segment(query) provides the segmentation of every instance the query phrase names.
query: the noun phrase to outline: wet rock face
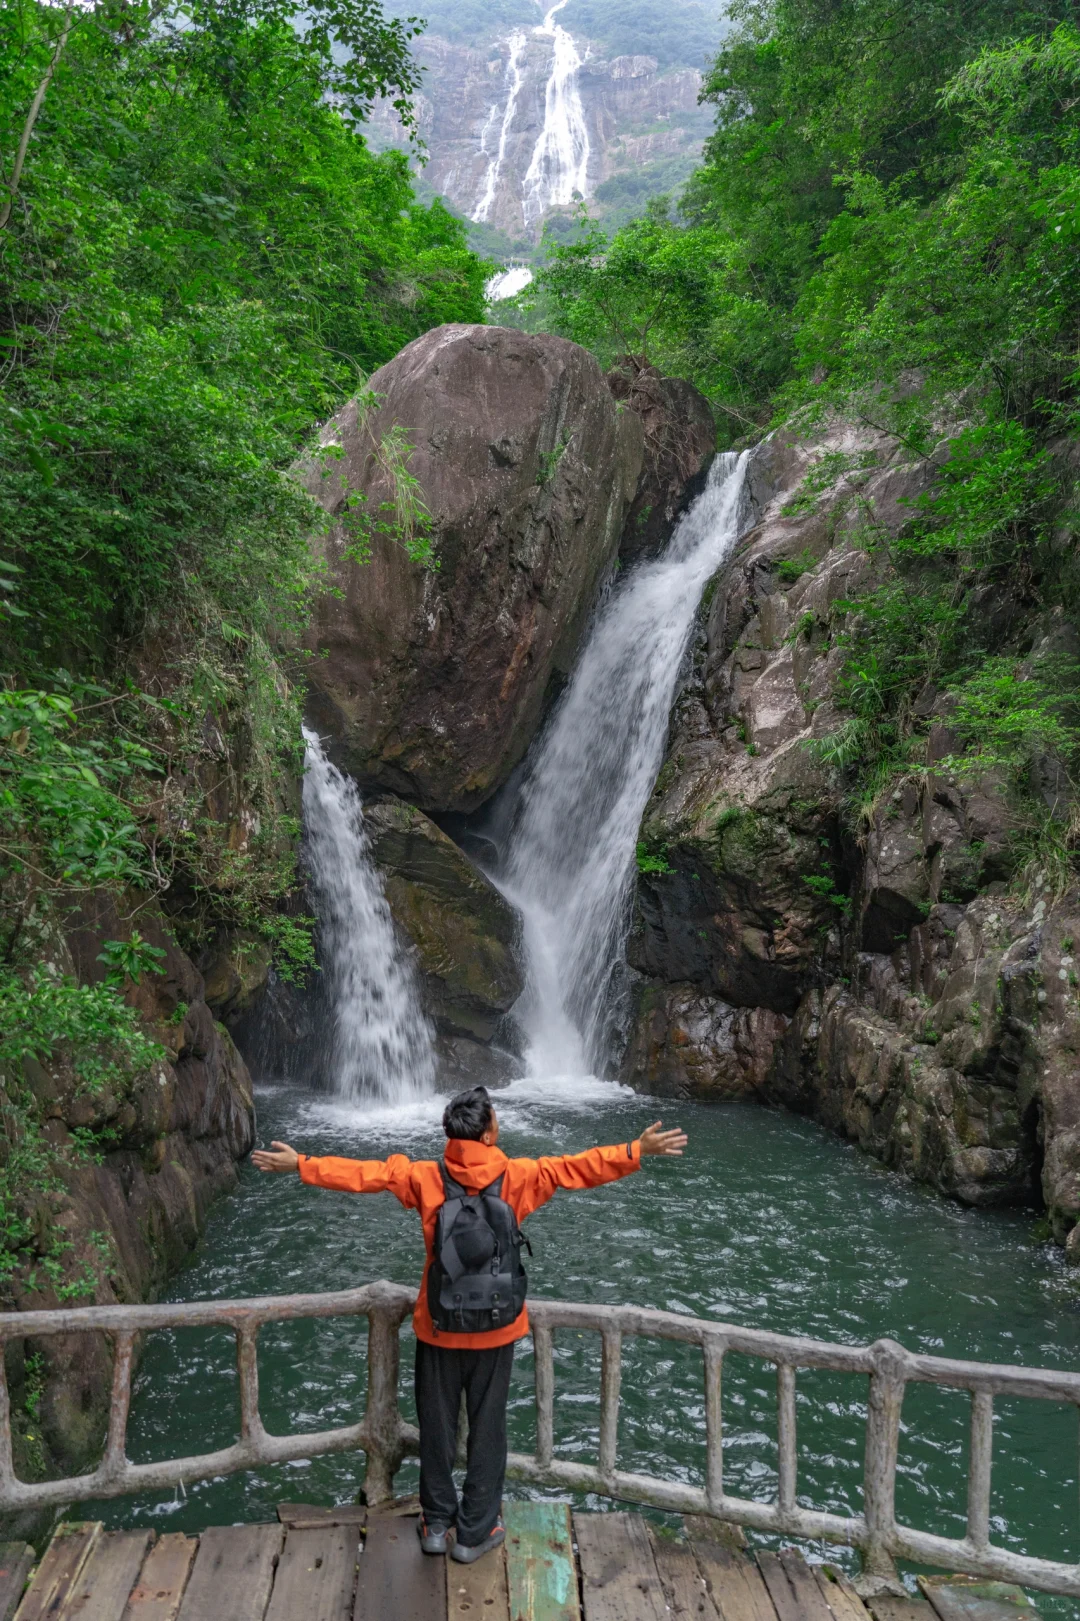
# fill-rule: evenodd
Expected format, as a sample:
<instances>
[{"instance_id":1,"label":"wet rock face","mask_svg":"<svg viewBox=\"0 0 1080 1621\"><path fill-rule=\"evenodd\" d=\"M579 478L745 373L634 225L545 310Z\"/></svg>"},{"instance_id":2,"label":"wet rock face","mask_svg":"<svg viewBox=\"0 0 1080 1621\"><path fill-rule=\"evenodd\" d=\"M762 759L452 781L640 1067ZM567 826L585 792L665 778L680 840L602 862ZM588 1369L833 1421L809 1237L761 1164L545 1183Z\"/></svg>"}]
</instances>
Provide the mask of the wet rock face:
<instances>
[{"instance_id":1,"label":"wet rock face","mask_svg":"<svg viewBox=\"0 0 1080 1621\"><path fill-rule=\"evenodd\" d=\"M620 563L627 564L657 556L666 544L678 520L701 490L715 454L716 429L709 403L697 389L684 380L664 377L655 367L641 365L628 356L607 375L612 395L640 420L644 435L644 460L636 492L627 514L619 546Z\"/></svg>"},{"instance_id":2,"label":"wet rock face","mask_svg":"<svg viewBox=\"0 0 1080 1621\"><path fill-rule=\"evenodd\" d=\"M891 954L860 953L852 980L809 993L784 1037L764 1092L777 1101L813 1113L892 1165L967 1203L982 1206L1045 1203L1056 1237L1062 1242L1080 1217L1080 1093L1076 1081L1080 1004L1072 945L1080 918L1069 905L1053 911L1020 906L1005 896L981 895L964 907L939 903Z\"/></svg>"},{"instance_id":3,"label":"wet rock face","mask_svg":"<svg viewBox=\"0 0 1080 1621\"><path fill-rule=\"evenodd\" d=\"M414 947L427 1008L441 1036L452 1041L489 1043L523 987L515 952L519 925L514 910L445 833L415 808L389 798L367 806L364 821L383 878L387 900L396 921Z\"/></svg>"},{"instance_id":4,"label":"wet rock face","mask_svg":"<svg viewBox=\"0 0 1080 1621\"><path fill-rule=\"evenodd\" d=\"M369 790L391 791L433 812L476 808L501 785L522 756L549 703L571 667L599 579L612 560L641 468L643 433L634 412L619 412L594 358L566 340L491 327L446 326L416 340L370 379L377 405L363 412L353 400L327 427L322 440L338 451L306 467L302 476L333 522L322 544L332 589L319 602L311 634L310 712L338 764ZM393 530L402 510L393 465L402 436L412 448L406 461L429 513L437 572L413 563ZM360 566L346 555L355 540L366 513L372 560Z\"/></svg>"},{"instance_id":5,"label":"wet rock face","mask_svg":"<svg viewBox=\"0 0 1080 1621\"><path fill-rule=\"evenodd\" d=\"M627 1056L626 1073L629 1082L657 1095L717 1102L755 1096L766 1080L777 1039L784 1033L789 1020L765 1008L738 1008L691 985L670 986L656 983L644 985L640 990L632 1044Z\"/></svg>"},{"instance_id":6,"label":"wet rock face","mask_svg":"<svg viewBox=\"0 0 1080 1621\"><path fill-rule=\"evenodd\" d=\"M812 741L835 732L845 717L833 698L842 655L833 646L841 602L873 585L875 563L858 545L850 498L853 489L891 533L908 521L910 501L934 481L934 461L908 466L899 447L875 434L837 426L812 447L779 437L759 450L748 473L755 520L703 608L689 679L675 708L669 752L641 827L648 869L639 878L629 960L643 977L626 1061L626 1076L641 1089L716 1096L751 1095L813 1115L895 1167L970 1205L1044 1204L1067 1257L1080 1263L1080 913L1075 895L1024 899L1010 883L1012 813L1003 781L991 775L959 782L947 766L956 745L946 701L930 690L919 701L930 724L924 769L876 804L867 822L855 831ZM804 472L821 451L838 451L861 472L841 475L811 503L799 491ZM1055 787L1043 794L1053 814Z\"/></svg>"},{"instance_id":7,"label":"wet rock face","mask_svg":"<svg viewBox=\"0 0 1080 1621\"><path fill-rule=\"evenodd\" d=\"M25 1060L23 1077L46 1140L57 1153L53 1186L44 1186L33 1219L44 1255L53 1254L60 1265L31 1264L8 1280L5 1303L9 1309L49 1309L69 1300L76 1304L134 1302L153 1297L197 1245L213 1200L236 1185L236 1163L254 1143L254 1111L250 1076L232 1040L207 1007L203 977L173 939L155 905L142 903L132 918L131 905L105 893L85 897L54 933L48 955L58 970L89 984L102 980L107 969L98 959L105 940L127 940L134 920L143 939L165 951L162 974L147 973L125 993L167 1055L131 1084L88 1091L63 1064ZM108 1410L112 1357L101 1336L77 1335L11 1344L7 1360L18 1398L27 1356L40 1356L43 1385L38 1429L53 1463L69 1471L85 1466L101 1445ZM95 1155L78 1151L75 1133L91 1131L101 1146ZM17 1455L24 1443L16 1434Z\"/></svg>"}]
</instances>

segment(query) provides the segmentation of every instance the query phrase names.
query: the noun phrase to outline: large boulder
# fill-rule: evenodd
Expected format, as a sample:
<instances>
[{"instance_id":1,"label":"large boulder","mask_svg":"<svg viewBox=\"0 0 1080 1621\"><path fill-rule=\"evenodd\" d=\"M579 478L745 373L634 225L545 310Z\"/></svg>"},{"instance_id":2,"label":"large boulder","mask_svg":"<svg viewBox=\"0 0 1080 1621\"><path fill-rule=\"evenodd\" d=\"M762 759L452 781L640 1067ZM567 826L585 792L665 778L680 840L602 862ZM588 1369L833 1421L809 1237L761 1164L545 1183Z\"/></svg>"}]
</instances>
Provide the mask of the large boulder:
<instances>
[{"instance_id":1,"label":"large boulder","mask_svg":"<svg viewBox=\"0 0 1080 1621\"><path fill-rule=\"evenodd\" d=\"M599 580L613 560L642 462L642 427L633 412L619 411L594 358L563 339L493 327L455 325L435 329L412 343L370 379L370 392L350 402L323 430L323 452L302 469L303 481L333 520L321 541L331 588L319 600L310 635L314 656L308 672L311 715L339 763L365 788L393 792L433 812L476 808L509 777L572 665ZM411 560L402 539L409 488L428 509L435 570ZM358 541L370 546L370 561L355 562Z\"/></svg>"},{"instance_id":2,"label":"large boulder","mask_svg":"<svg viewBox=\"0 0 1080 1621\"><path fill-rule=\"evenodd\" d=\"M375 860L382 873L386 897L395 921L413 946L426 1006L441 1037L488 1043L495 1036L502 1020L523 989L515 954L519 923L513 908L445 833L420 811L397 800L385 799L365 807L365 824Z\"/></svg>"},{"instance_id":3,"label":"large boulder","mask_svg":"<svg viewBox=\"0 0 1080 1621\"><path fill-rule=\"evenodd\" d=\"M644 458L637 488L625 521L619 547L620 561L627 564L656 557L666 544L679 518L703 487L716 449L716 428L709 402L700 391L683 379L665 377L656 367L643 365L628 355L608 374L608 384L616 400L641 420L644 437Z\"/></svg>"}]
</instances>

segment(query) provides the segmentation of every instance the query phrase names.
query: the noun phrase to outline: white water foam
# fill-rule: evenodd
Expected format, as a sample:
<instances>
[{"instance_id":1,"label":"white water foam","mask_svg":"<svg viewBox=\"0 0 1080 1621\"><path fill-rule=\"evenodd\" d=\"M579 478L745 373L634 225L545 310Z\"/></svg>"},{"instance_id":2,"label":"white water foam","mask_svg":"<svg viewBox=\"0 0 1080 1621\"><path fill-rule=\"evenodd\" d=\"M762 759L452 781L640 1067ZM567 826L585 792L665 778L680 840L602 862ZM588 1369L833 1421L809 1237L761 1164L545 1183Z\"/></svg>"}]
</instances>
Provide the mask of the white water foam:
<instances>
[{"instance_id":1,"label":"white water foam","mask_svg":"<svg viewBox=\"0 0 1080 1621\"><path fill-rule=\"evenodd\" d=\"M526 226L542 216L550 206L570 204L575 192L587 196L590 143L578 83L578 73L583 61L572 37L555 19L569 0L557 0L534 33L551 37L553 50L552 66L545 93L544 123L523 182L523 212Z\"/></svg>"},{"instance_id":2,"label":"white water foam","mask_svg":"<svg viewBox=\"0 0 1080 1621\"><path fill-rule=\"evenodd\" d=\"M602 1075L607 1061L611 989L623 961L639 824L661 764L680 667L704 585L732 550L740 532L745 456L725 455L716 459L707 487L681 521L663 558L633 571L614 591L598 614L573 677L552 718L523 789L520 812L510 839L504 872L496 881L522 914L526 985L514 1012L526 1041L528 1076L545 1081Z\"/></svg>"},{"instance_id":3,"label":"white water foam","mask_svg":"<svg viewBox=\"0 0 1080 1621\"><path fill-rule=\"evenodd\" d=\"M507 268L491 277L485 285L485 298L489 304L509 298L524 290L533 280L533 272L528 266L520 265Z\"/></svg>"},{"instance_id":4,"label":"white water foam","mask_svg":"<svg viewBox=\"0 0 1080 1621\"><path fill-rule=\"evenodd\" d=\"M526 33L522 30L514 30L508 37L509 55L505 78L507 90L501 120L498 119L498 101L492 105L481 134L481 151L489 160L480 195L470 219L477 223L488 221L494 203L519 96L524 81L523 62L527 41ZM498 137L494 152L489 149L496 122L498 120Z\"/></svg>"},{"instance_id":5,"label":"white water foam","mask_svg":"<svg viewBox=\"0 0 1080 1621\"><path fill-rule=\"evenodd\" d=\"M328 761L317 735L305 728L305 774L303 788L305 859L318 900L320 954L333 1008L332 1065L335 1098L342 1104L376 1099L394 1107L419 1102L432 1093L435 1070L432 1030L421 1009L419 994L410 962L399 943L364 825L361 799L357 787Z\"/></svg>"}]
</instances>

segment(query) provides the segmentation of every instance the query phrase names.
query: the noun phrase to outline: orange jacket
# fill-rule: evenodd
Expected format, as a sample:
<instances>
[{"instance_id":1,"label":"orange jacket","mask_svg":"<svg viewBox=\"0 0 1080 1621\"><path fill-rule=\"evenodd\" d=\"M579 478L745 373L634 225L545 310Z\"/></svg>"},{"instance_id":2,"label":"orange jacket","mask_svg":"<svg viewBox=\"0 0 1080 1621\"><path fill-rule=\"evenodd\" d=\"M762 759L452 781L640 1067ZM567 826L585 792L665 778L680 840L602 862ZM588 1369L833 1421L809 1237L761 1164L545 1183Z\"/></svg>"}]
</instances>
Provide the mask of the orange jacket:
<instances>
[{"instance_id":1,"label":"orange jacket","mask_svg":"<svg viewBox=\"0 0 1080 1621\"><path fill-rule=\"evenodd\" d=\"M420 1211L427 1254L413 1321L417 1338L432 1344L454 1348L477 1349L501 1346L524 1336L529 1330L527 1307L508 1327L478 1333L446 1333L435 1329L427 1303L427 1280L438 1210L445 1200L438 1161L412 1161L398 1153L385 1161L361 1161L343 1158L299 1156L300 1179L311 1185L357 1193L392 1192L404 1207ZM471 1140L451 1139L446 1145L445 1160L450 1175L470 1192L479 1191L503 1175L502 1195L520 1222L550 1199L557 1189L588 1189L616 1180L640 1167L640 1142L610 1147L596 1147L580 1154L537 1159L509 1159L499 1148Z\"/></svg>"}]
</instances>

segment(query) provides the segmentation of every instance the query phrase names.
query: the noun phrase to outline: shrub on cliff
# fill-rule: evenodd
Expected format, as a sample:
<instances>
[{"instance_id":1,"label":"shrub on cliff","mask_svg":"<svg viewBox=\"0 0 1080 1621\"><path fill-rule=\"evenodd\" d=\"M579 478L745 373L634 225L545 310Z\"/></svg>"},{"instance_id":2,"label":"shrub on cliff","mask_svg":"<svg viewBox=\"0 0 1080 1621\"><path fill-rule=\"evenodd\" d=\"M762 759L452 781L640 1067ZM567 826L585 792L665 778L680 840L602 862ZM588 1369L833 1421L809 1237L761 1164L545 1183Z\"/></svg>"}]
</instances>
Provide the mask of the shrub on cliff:
<instances>
[{"instance_id":1,"label":"shrub on cliff","mask_svg":"<svg viewBox=\"0 0 1080 1621\"><path fill-rule=\"evenodd\" d=\"M103 782L135 741L172 787L124 795L126 807L153 844L161 883L176 859L189 868L200 896L216 893L222 915L251 917L289 886L291 836L279 790L283 764L295 768L299 736L296 697L272 651L296 637L314 584L307 536L323 513L285 473L313 426L333 412L362 376L434 323L482 318L483 263L468 250L463 229L440 204L417 205L402 154L372 154L360 126L373 95L395 97L405 116L417 78L407 47L413 28L383 16L377 1L210 0L192 5L52 5L23 0L0 15L0 49L8 85L0 115L4 194L0 204L0 338L4 393L0 416L0 527L4 552L0 644L8 686L38 693L41 706L91 678L102 690L70 706L71 743L96 753ZM244 761L245 790L259 825L242 850L219 851L198 775L220 752L211 732ZM37 746L21 753L8 739L2 765L9 785L31 769Z\"/></svg>"}]
</instances>

